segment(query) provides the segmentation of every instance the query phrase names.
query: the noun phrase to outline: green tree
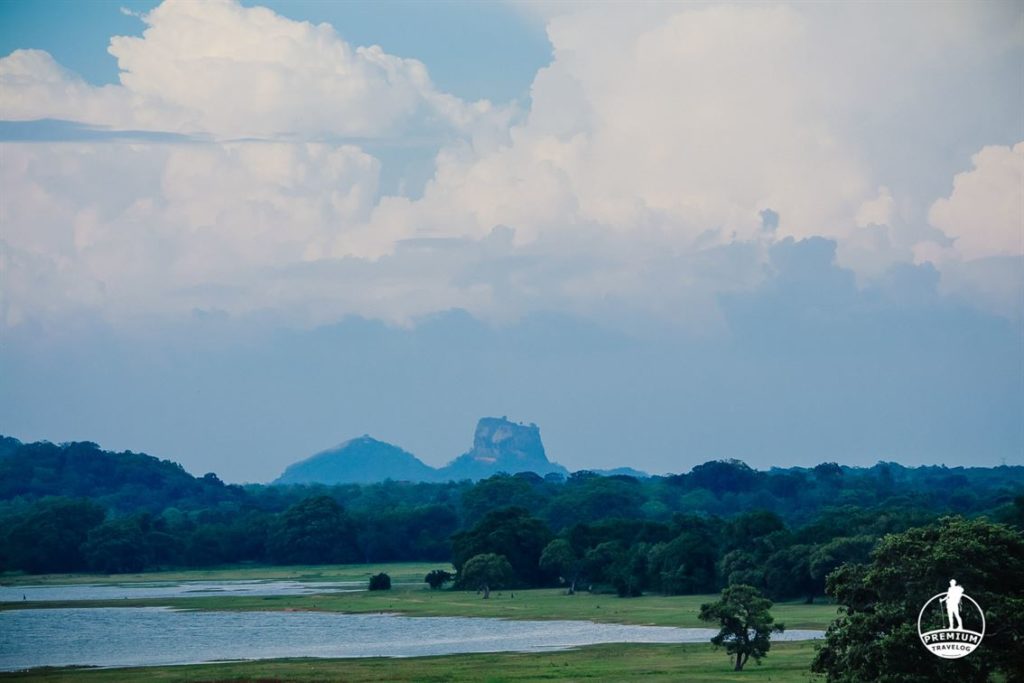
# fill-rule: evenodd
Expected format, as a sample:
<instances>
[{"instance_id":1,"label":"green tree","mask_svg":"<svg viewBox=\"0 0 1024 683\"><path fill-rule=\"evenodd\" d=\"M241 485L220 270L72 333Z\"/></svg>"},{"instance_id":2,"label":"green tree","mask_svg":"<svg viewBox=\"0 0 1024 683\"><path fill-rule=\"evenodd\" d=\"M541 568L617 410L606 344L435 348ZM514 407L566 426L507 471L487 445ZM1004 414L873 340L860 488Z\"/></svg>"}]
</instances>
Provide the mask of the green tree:
<instances>
[{"instance_id":1,"label":"green tree","mask_svg":"<svg viewBox=\"0 0 1024 683\"><path fill-rule=\"evenodd\" d=\"M582 573L584 566L584 559L577 555L572 546L566 539L560 538L552 541L547 545L541 555L539 562L542 569L557 574L567 586L567 595L575 595L576 585Z\"/></svg>"},{"instance_id":2,"label":"green tree","mask_svg":"<svg viewBox=\"0 0 1024 683\"><path fill-rule=\"evenodd\" d=\"M277 562L297 564L311 564L356 562L360 557L355 544L355 529L351 520L340 505L329 496L314 496L305 499L294 505L282 514L268 540L270 554Z\"/></svg>"},{"instance_id":3,"label":"green tree","mask_svg":"<svg viewBox=\"0 0 1024 683\"><path fill-rule=\"evenodd\" d=\"M1024 495L1016 496L1012 504L1008 504L1004 506L997 512L998 520L1015 528L1024 531Z\"/></svg>"},{"instance_id":4,"label":"green tree","mask_svg":"<svg viewBox=\"0 0 1024 683\"><path fill-rule=\"evenodd\" d=\"M612 584L625 555L626 548L623 543L616 540L603 542L588 550L584 556L584 571L590 580L598 584Z\"/></svg>"},{"instance_id":5,"label":"green tree","mask_svg":"<svg viewBox=\"0 0 1024 683\"><path fill-rule=\"evenodd\" d=\"M511 585L516 578L511 565L504 556L492 553L476 555L466 562L460 575L460 583L468 587L473 587L484 592L483 598L488 599L492 588L501 588Z\"/></svg>"},{"instance_id":6,"label":"green tree","mask_svg":"<svg viewBox=\"0 0 1024 683\"><path fill-rule=\"evenodd\" d=\"M775 624L770 612L772 601L764 597L754 587L743 585L734 585L723 590L720 601L701 605L699 617L702 621L719 622L720 632L710 640L716 647L723 646L728 654L734 658L734 670L740 672L751 656L758 664L770 649L770 636L772 632L782 632L785 625Z\"/></svg>"},{"instance_id":7,"label":"green tree","mask_svg":"<svg viewBox=\"0 0 1024 683\"><path fill-rule=\"evenodd\" d=\"M729 492L740 492L754 488L760 474L739 460L721 460L706 462L700 465L695 466L687 476L689 486L706 489L718 495Z\"/></svg>"},{"instance_id":8,"label":"green tree","mask_svg":"<svg viewBox=\"0 0 1024 683\"><path fill-rule=\"evenodd\" d=\"M650 569L662 592L669 594L683 594L708 593L716 590L716 564L718 557L718 548L716 540L711 531L702 520L684 520L685 528L669 542L655 544L650 550Z\"/></svg>"},{"instance_id":9,"label":"green tree","mask_svg":"<svg viewBox=\"0 0 1024 683\"><path fill-rule=\"evenodd\" d=\"M471 558L477 555L491 553L504 555L511 565L517 578L529 585L543 585L551 581L551 575L540 567L539 560L543 550L551 539L551 531L542 521L533 517L523 508L512 507L487 513L481 521L468 531L455 534L452 539L452 562L461 577L464 564Z\"/></svg>"},{"instance_id":10,"label":"green tree","mask_svg":"<svg viewBox=\"0 0 1024 683\"><path fill-rule=\"evenodd\" d=\"M516 507L527 509L537 509L543 505L544 498L540 490L526 478L500 473L478 482L462 495L461 499L464 516L469 524L475 523L481 519L489 512L503 508Z\"/></svg>"},{"instance_id":11,"label":"green tree","mask_svg":"<svg viewBox=\"0 0 1024 683\"><path fill-rule=\"evenodd\" d=\"M831 625L812 665L814 671L825 674L829 683L850 683L869 680L883 680L895 683L922 683L941 680L975 683L987 682L998 671L1008 683L1024 681L1024 670L1020 666L1021 645L1024 641L1024 537L1010 527L980 519L969 520L958 517L946 517L933 524L882 537L866 565L844 564L827 578L827 590L840 605L840 617ZM936 657L921 644L917 631L917 621L921 608L933 595L943 592L953 577L984 610L987 627L980 653L951 661Z\"/></svg>"},{"instance_id":12,"label":"green tree","mask_svg":"<svg viewBox=\"0 0 1024 683\"><path fill-rule=\"evenodd\" d=\"M370 577L368 587L370 591L391 590L391 581L390 576L386 573L382 572Z\"/></svg>"},{"instance_id":13,"label":"green tree","mask_svg":"<svg viewBox=\"0 0 1024 683\"><path fill-rule=\"evenodd\" d=\"M730 520L726 527L725 532L726 548L731 549L740 549L752 552L758 549L765 541L769 537L778 532L784 532L786 527L782 519L773 512L762 510L755 510L740 514Z\"/></svg>"},{"instance_id":14,"label":"green tree","mask_svg":"<svg viewBox=\"0 0 1024 683\"><path fill-rule=\"evenodd\" d=\"M803 597L807 604L812 603L815 596L823 592L823 581L819 584L811 574L809 557L815 547L808 545L793 545L777 551L767 558L763 575L766 595L775 600Z\"/></svg>"},{"instance_id":15,"label":"green tree","mask_svg":"<svg viewBox=\"0 0 1024 683\"><path fill-rule=\"evenodd\" d=\"M726 585L749 585L761 588L764 583L764 565L757 555L751 552L743 550L734 550L725 554L720 561L720 569Z\"/></svg>"},{"instance_id":16,"label":"green tree","mask_svg":"<svg viewBox=\"0 0 1024 683\"><path fill-rule=\"evenodd\" d=\"M136 519L121 518L108 521L90 531L87 541L82 545L82 552L88 562L91 569L107 573L125 573L142 571L147 566L148 556L144 535Z\"/></svg>"},{"instance_id":17,"label":"green tree","mask_svg":"<svg viewBox=\"0 0 1024 683\"><path fill-rule=\"evenodd\" d=\"M877 541L877 537L866 535L836 538L820 546L810 554L809 563L810 574L823 588L826 576L842 565L847 563L858 564L867 562Z\"/></svg>"},{"instance_id":18,"label":"green tree","mask_svg":"<svg viewBox=\"0 0 1024 683\"><path fill-rule=\"evenodd\" d=\"M439 589L446 583L453 579L453 575L449 571L438 569L433 569L425 577L424 581L429 585L431 589Z\"/></svg>"},{"instance_id":19,"label":"green tree","mask_svg":"<svg viewBox=\"0 0 1024 683\"><path fill-rule=\"evenodd\" d=\"M639 597L649 584L650 571L649 560L651 546L646 543L637 543L630 547L614 566L612 583L619 597Z\"/></svg>"},{"instance_id":20,"label":"green tree","mask_svg":"<svg viewBox=\"0 0 1024 683\"><path fill-rule=\"evenodd\" d=\"M80 548L86 540L90 531L102 523L105 515L104 508L89 500L54 497L41 500L35 503L24 517L11 525L6 536L8 562L14 567L33 573L82 571L88 564Z\"/></svg>"}]
</instances>

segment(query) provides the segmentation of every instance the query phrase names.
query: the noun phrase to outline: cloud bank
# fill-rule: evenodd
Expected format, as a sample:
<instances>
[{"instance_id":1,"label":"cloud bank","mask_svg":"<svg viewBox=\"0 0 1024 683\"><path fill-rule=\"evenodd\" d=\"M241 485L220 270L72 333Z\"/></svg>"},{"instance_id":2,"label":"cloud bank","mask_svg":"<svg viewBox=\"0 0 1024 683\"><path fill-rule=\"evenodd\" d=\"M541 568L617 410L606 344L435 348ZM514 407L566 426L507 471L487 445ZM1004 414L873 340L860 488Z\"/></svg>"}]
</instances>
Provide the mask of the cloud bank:
<instances>
[{"instance_id":1,"label":"cloud bank","mask_svg":"<svg viewBox=\"0 0 1024 683\"><path fill-rule=\"evenodd\" d=\"M181 139L26 141L11 135L2 144L2 324L9 327L86 315L129 328L143 320L188 318L199 311L268 316L289 325L323 325L353 314L404 324L438 311L461 308L492 321L511 321L538 310L554 310L631 325L663 324L699 332L727 327L722 298L760 289L774 273L772 253L784 240L826 239L862 289L892 282L902 266L932 264L942 295L1013 319L1022 316L1021 178L1024 161L1013 70L1022 57L1020 17L1012 4L829 8L796 4L619 6L539 8L555 56L533 79L530 103L470 102L437 90L422 62L345 42L344 28L300 22L228 0L203 3L169 0L145 15L142 36L112 38L109 49L121 68L120 85L92 86L39 50L18 50L0 60L1 118L9 123L59 119L107 130L181 134ZM432 173L421 192L383 192L382 160L369 141L436 147ZM945 151L951 139L976 145L959 155Z\"/></svg>"}]
</instances>

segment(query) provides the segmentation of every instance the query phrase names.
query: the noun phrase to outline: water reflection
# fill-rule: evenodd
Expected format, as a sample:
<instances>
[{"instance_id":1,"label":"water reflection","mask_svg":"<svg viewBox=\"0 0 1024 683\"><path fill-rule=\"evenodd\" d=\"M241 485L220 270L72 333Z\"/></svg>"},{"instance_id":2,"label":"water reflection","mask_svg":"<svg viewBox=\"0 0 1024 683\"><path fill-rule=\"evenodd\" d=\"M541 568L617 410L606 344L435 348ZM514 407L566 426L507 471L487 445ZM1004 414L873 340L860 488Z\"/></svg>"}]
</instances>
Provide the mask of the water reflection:
<instances>
[{"instance_id":1,"label":"water reflection","mask_svg":"<svg viewBox=\"0 0 1024 683\"><path fill-rule=\"evenodd\" d=\"M43 666L89 665L106 667L181 664L226 660L302 657L332 658L385 656L402 657L479 652L552 650L597 643L622 642L663 643L706 642L714 632L706 629L601 624L583 621L516 621L486 618L444 617L410 617L382 614L360 615L316 612L199 612L157 608L73 608L0 611L0 671ZM821 637L821 631L789 631L781 639L800 640Z\"/></svg>"}]
</instances>

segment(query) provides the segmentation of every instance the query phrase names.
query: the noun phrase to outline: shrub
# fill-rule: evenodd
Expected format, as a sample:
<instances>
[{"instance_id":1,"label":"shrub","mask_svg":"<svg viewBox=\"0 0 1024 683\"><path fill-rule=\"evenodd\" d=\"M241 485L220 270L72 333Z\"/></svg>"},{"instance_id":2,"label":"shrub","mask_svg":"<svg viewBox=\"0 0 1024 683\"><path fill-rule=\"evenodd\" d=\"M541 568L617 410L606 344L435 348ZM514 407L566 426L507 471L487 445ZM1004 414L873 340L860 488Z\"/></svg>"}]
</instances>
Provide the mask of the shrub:
<instances>
[{"instance_id":1,"label":"shrub","mask_svg":"<svg viewBox=\"0 0 1024 683\"><path fill-rule=\"evenodd\" d=\"M391 580L388 574L381 572L381 573L371 576L369 582L369 590L373 591L382 590L391 590Z\"/></svg>"},{"instance_id":2,"label":"shrub","mask_svg":"<svg viewBox=\"0 0 1024 683\"><path fill-rule=\"evenodd\" d=\"M424 581L429 584L431 589L438 589L442 587L444 583L451 581L454 577L451 573L445 570L437 569L432 570L425 576Z\"/></svg>"}]
</instances>

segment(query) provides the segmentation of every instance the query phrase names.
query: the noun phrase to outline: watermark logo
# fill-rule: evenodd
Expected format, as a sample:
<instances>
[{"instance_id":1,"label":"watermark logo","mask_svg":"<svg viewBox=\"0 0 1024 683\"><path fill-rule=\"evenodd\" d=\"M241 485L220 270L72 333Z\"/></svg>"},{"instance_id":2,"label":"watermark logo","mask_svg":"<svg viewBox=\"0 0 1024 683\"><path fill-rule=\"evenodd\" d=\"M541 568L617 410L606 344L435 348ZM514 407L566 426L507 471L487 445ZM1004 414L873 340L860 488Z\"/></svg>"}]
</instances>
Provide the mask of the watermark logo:
<instances>
[{"instance_id":1,"label":"watermark logo","mask_svg":"<svg viewBox=\"0 0 1024 683\"><path fill-rule=\"evenodd\" d=\"M980 645L985 633L985 616L978 603L965 593L964 588L954 579L949 581L949 589L944 593L937 594L928 600L922 608L918 620L918 632L923 644L935 655L947 659L955 659L963 657L971 653Z\"/></svg>"}]
</instances>

